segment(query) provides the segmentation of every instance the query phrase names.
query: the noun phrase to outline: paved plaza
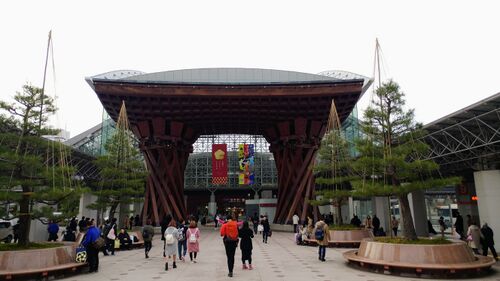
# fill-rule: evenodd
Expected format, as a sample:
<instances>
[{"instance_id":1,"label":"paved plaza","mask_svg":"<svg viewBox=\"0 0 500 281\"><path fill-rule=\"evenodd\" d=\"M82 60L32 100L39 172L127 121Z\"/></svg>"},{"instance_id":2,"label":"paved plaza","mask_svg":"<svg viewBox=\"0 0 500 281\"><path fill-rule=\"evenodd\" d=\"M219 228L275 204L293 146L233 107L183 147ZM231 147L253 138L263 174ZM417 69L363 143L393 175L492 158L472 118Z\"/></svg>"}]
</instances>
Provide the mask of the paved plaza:
<instances>
[{"instance_id":1,"label":"paved plaza","mask_svg":"<svg viewBox=\"0 0 500 281\"><path fill-rule=\"evenodd\" d=\"M298 280L302 281L323 280L402 280L402 277L378 274L362 271L348 267L341 254L349 249L327 249L326 263L317 260L317 248L294 245L293 234L281 232L274 232L267 244L263 244L260 235L253 240L253 258L254 270L241 270L241 253L239 248L236 253L234 275L233 280ZM162 248L163 242L156 236L149 259L144 259L144 249L119 252L114 256L100 256L99 272L95 274L84 274L72 276L63 280L90 280L94 281L107 280L196 280L229 280L224 247L217 231L210 228L201 228L200 251L198 258L198 263L178 262L178 268L164 271L164 259L162 255ZM469 280L493 280L500 281L500 268L497 262L493 274ZM416 278L404 278L404 280L423 280Z\"/></svg>"}]
</instances>

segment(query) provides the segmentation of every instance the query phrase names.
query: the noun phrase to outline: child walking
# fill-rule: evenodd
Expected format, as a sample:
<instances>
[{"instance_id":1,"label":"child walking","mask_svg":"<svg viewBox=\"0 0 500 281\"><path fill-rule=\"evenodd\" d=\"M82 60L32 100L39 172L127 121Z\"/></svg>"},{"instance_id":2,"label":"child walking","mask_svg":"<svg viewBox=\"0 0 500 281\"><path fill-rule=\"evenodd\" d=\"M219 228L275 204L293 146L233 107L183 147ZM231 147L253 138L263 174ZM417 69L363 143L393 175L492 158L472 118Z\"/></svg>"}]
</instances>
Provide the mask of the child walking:
<instances>
[{"instance_id":1,"label":"child walking","mask_svg":"<svg viewBox=\"0 0 500 281\"><path fill-rule=\"evenodd\" d=\"M192 263L196 263L197 254L199 251L199 244L200 232L197 226L197 224L195 220L191 220L188 230L186 231L188 244L187 248L189 253L190 259Z\"/></svg>"},{"instance_id":2,"label":"child walking","mask_svg":"<svg viewBox=\"0 0 500 281\"><path fill-rule=\"evenodd\" d=\"M253 231L249 228L249 224L246 220L242 227L239 231L238 235L241 239L240 248L242 252L242 269L248 269L252 270L253 269L252 264L252 258L251 258L253 246L252 245L252 239L254 236ZM248 261L248 268L246 265L246 261Z\"/></svg>"}]
</instances>

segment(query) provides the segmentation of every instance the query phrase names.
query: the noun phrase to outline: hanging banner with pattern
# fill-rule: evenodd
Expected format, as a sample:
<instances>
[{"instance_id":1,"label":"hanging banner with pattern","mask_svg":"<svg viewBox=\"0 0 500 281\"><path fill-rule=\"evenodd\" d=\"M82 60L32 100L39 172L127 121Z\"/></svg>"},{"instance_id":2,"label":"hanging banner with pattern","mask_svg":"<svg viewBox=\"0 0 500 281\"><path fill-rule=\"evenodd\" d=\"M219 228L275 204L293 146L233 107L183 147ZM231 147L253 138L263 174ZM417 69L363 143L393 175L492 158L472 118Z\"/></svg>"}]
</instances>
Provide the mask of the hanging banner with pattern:
<instances>
[{"instance_id":1,"label":"hanging banner with pattern","mask_svg":"<svg viewBox=\"0 0 500 281\"><path fill-rule=\"evenodd\" d=\"M228 181L228 176L227 153L227 144L212 144L212 184L217 185L226 185Z\"/></svg>"},{"instance_id":2,"label":"hanging banner with pattern","mask_svg":"<svg viewBox=\"0 0 500 281\"><path fill-rule=\"evenodd\" d=\"M239 144L238 148L238 152L239 170L240 170L239 177L239 185L250 185L254 184L254 144Z\"/></svg>"}]
</instances>

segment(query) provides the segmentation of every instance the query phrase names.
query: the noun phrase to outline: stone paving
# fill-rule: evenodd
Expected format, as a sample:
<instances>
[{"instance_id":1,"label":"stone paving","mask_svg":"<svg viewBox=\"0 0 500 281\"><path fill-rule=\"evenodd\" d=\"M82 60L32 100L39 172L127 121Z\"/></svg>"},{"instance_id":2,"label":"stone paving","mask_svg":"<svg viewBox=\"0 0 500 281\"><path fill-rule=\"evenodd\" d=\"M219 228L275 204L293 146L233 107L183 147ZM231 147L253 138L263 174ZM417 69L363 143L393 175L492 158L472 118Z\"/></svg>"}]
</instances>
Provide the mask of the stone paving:
<instances>
[{"instance_id":1,"label":"stone paving","mask_svg":"<svg viewBox=\"0 0 500 281\"><path fill-rule=\"evenodd\" d=\"M262 243L261 236L257 236L253 241L254 249L252 254L254 270L241 270L241 253L239 248L236 253L234 275L233 279L227 276L227 267L224 247L217 231L210 228L201 228L200 251L198 258L198 263L182 262L177 262L178 268L164 271L164 264L165 260L162 255L163 242L156 236L149 259L145 259L143 249L120 252L116 252L116 256L104 256L100 253L100 264L98 273L76 275L63 279L68 281L79 280L105 281L112 280L183 280L295 280L305 281L322 280L361 280L365 281L392 280L423 280L418 278L405 278L362 271L349 267L342 257L342 253L348 249L327 248L326 262L320 262L317 257L317 248L313 247L298 246L294 244L292 233L274 232L267 244ZM466 280L493 280L500 281L500 268L497 263L491 275Z\"/></svg>"}]
</instances>

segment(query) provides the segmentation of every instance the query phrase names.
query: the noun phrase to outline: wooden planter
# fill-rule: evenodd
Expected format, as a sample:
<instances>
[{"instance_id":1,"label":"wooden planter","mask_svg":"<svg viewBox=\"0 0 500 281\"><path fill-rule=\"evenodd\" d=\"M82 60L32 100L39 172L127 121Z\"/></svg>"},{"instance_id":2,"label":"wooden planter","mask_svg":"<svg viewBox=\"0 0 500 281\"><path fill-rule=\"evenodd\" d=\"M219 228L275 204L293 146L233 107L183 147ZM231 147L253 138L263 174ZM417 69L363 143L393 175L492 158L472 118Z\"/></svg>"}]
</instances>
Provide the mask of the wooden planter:
<instances>
[{"instance_id":1,"label":"wooden planter","mask_svg":"<svg viewBox=\"0 0 500 281\"><path fill-rule=\"evenodd\" d=\"M330 230L330 234L329 247L358 247L363 239L368 238L373 238L373 234L371 230L365 229L356 229L354 230ZM305 244L310 245L316 246L318 242L314 239L306 239Z\"/></svg>"},{"instance_id":2,"label":"wooden planter","mask_svg":"<svg viewBox=\"0 0 500 281\"><path fill-rule=\"evenodd\" d=\"M393 272L412 272L418 275L423 273L427 273L431 275L451 274L468 272L480 272L488 269L496 262L492 257L475 256L470 248L463 242L455 242L451 244L441 245L421 245L385 243L373 241L366 239L361 242L359 249L345 252L343 257L351 263L365 268L392 273Z\"/></svg>"},{"instance_id":3,"label":"wooden planter","mask_svg":"<svg viewBox=\"0 0 500 281\"><path fill-rule=\"evenodd\" d=\"M0 251L0 276L6 279L12 279L13 276L28 276L30 275L47 276L53 273L63 271L75 271L80 267L84 266L84 263L75 263L77 243L67 242L62 246L53 248L28 250L6 251Z\"/></svg>"}]
</instances>

